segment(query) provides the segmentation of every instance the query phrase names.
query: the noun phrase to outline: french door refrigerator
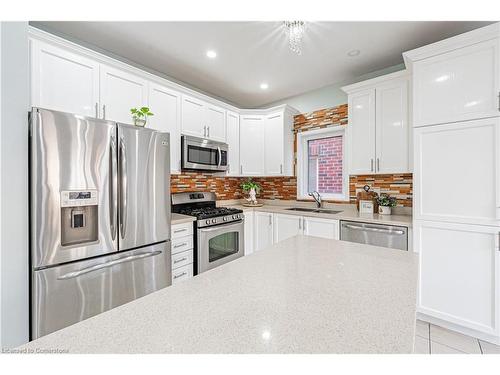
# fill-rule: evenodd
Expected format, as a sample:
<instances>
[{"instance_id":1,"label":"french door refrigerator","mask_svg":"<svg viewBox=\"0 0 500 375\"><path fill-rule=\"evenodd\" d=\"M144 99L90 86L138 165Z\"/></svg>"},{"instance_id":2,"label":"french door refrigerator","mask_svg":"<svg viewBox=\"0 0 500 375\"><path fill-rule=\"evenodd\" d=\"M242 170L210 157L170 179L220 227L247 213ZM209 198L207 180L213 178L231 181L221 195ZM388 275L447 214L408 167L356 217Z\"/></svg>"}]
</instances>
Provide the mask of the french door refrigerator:
<instances>
[{"instance_id":1,"label":"french door refrigerator","mask_svg":"<svg viewBox=\"0 0 500 375\"><path fill-rule=\"evenodd\" d=\"M31 339L37 338L145 295L171 284L170 182L169 134L122 124L34 107L30 115L30 207L31 291Z\"/></svg>"}]
</instances>

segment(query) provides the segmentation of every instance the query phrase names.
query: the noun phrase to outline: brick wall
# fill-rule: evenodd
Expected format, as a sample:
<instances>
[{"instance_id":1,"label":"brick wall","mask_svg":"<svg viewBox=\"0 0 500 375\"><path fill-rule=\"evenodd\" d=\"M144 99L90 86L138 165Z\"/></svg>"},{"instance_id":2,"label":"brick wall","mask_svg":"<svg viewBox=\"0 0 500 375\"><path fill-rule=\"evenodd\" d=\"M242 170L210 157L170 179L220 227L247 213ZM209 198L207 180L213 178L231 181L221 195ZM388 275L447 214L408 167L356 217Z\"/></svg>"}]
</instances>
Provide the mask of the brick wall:
<instances>
[{"instance_id":1,"label":"brick wall","mask_svg":"<svg viewBox=\"0 0 500 375\"><path fill-rule=\"evenodd\" d=\"M223 200L244 198L240 185L247 178L237 177L221 177L208 173L186 172L179 175L171 175L171 193L179 192L200 191L208 191L215 192L218 199ZM350 176L349 183L349 194L351 203L355 202L356 190L361 188L366 184L380 190L381 193L387 193L397 198L400 206L412 207L412 174L411 174ZM347 104L298 115L294 117L294 133L340 125L347 125ZM267 178L254 178L262 187L262 192L258 197L264 199L275 199L292 200L297 199L296 177L269 177ZM329 172L327 168L325 173L339 173L338 165ZM297 143L295 136L294 148L296 153Z\"/></svg>"},{"instance_id":2,"label":"brick wall","mask_svg":"<svg viewBox=\"0 0 500 375\"><path fill-rule=\"evenodd\" d=\"M309 158L315 161L313 163L317 169L317 176L316 187L309 185L311 190L317 190L322 193L342 193L342 179L343 157L342 150L343 146L341 137L320 139L309 142ZM310 168L314 167L310 164Z\"/></svg>"}]
</instances>

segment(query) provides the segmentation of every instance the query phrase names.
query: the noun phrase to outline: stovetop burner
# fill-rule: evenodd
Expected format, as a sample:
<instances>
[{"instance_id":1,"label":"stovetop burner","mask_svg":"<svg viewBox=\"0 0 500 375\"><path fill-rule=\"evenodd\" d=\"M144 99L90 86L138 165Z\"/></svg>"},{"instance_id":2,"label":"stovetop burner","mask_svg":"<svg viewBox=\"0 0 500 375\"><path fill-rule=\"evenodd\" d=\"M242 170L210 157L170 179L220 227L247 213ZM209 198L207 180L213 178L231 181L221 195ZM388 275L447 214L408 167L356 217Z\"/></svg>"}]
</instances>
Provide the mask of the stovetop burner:
<instances>
[{"instance_id":1,"label":"stovetop burner","mask_svg":"<svg viewBox=\"0 0 500 375\"><path fill-rule=\"evenodd\" d=\"M235 208L217 207L198 207L196 208L185 208L179 211L180 214L195 216L198 220L211 218L241 213L244 211Z\"/></svg>"}]
</instances>

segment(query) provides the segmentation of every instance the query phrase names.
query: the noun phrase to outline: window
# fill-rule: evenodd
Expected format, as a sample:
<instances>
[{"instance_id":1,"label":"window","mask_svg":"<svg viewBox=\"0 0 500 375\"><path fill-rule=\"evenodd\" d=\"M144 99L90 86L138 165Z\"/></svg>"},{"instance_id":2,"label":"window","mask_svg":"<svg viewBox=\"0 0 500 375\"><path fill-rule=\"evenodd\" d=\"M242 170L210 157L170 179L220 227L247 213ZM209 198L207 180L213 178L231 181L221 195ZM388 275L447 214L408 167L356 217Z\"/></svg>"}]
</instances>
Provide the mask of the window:
<instances>
[{"instance_id":1,"label":"window","mask_svg":"<svg viewBox=\"0 0 500 375\"><path fill-rule=\"evenodd\" d=\"M335 127L304 132L298 134L297 142L298 146L298 194L300 199L309 198L308 193L317 190L324 199L344 200L348 200L348 188L345 158L345 131L343 126Z\"/></svg>"}]
</instances>

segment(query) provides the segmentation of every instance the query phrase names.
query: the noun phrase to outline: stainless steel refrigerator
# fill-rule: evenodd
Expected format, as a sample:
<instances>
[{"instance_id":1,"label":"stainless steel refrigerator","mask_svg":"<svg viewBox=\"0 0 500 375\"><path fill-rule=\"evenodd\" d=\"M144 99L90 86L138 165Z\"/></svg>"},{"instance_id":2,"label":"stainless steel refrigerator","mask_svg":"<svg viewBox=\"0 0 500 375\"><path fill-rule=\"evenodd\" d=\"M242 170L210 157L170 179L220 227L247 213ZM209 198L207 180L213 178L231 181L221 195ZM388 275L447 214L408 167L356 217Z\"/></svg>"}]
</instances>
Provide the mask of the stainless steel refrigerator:
<instances>
[{"instance_id":1,"label":"stainless steel refrigerator","mask_svg":"<svg viewBox=\"0 0 500 375\"><path fill-rule=\"evenodd\" d=\"M37 338L160 289L171 284L170 181L169 134L123 124L38 108L34 108L30 114L30 212L31 286L31 338Z\"/></svg>"}]
</instances>

